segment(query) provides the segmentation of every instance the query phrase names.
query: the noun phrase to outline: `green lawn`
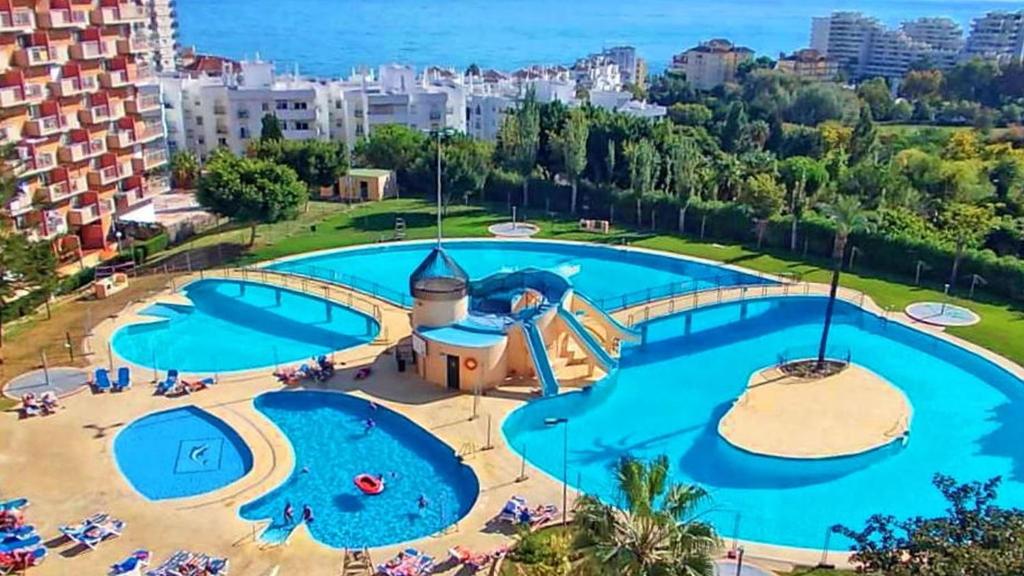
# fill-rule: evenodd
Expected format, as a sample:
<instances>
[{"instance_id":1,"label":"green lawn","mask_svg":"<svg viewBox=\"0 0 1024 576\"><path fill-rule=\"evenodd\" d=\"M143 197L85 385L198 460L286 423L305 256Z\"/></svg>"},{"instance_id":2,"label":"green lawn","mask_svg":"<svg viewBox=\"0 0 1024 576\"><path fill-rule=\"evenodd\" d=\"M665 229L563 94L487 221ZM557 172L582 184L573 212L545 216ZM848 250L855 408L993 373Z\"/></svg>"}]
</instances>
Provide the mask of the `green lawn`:
<instances>
[{"instance_id":1,"label":"green lawn","mask_svg":"<svg viewBox=\"0 0 1024 576\"><path fill-rule=\"evenodd\" d=\"M282 223L260 227L256 244L243 255L242 262L253 262L316 250L376 242L392 238L396 217L405 219L408 239L432 238L436 235L434 208L432 204L418 199L401 199L343 209L338 205L314 202L301 223ZM705 241L664 234L652 235L616 228L608 235L580 232L574 219L541 216L537 213L530 216L530 221L542 228L539 237L609 243L628 242L635 245L709 259L769 273L795 273L811 281L827 283L830 273L824 260L804 260L787 252L773 251L758 251L743 245ZM951 301L970 307L981 315L983 321L972 327L951 329L950 332L1024 364L1024 316L1021 305L980 294L974 302L955 298ZM867 293L882 307L899 310L913 301L942 299L941 286L912 287L910 279L858 269L854 272L843 274L842 285ZM487 236L487 225L507 220L503 212L478 206L451 206L443 224L446 237ZM219 243L244 244L248 239L248 229L233 229L207 234L186 245L209 246Z\"/></svg>"}]
</instances>

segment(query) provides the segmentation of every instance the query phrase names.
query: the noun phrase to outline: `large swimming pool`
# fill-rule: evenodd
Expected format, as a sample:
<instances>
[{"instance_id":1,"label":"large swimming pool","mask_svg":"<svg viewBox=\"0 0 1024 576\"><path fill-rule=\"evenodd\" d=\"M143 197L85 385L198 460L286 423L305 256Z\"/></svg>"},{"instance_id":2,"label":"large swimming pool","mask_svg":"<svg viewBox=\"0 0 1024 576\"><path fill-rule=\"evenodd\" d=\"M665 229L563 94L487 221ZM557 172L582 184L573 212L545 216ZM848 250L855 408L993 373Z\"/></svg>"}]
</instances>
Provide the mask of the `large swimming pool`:
<instances>
[{"instance_id":1,"label":"large swimming pool","mask_svg":"<svg viewBox=\"0 0 1024 576\"><path fill-rule=\"evenodd\" d=\"M120 470L135 489L151 501L195 496L222 488L243 477L252 469L252 455L248 447L237 433L220 419L197 407L187 406L144 416L134 421L118 433L114 442L114 454Z\"/></svg>"},{"instance_id":2,"label":"large swimming pool","mask_svg":"<svg viewBox=\"0 0 1024 576\"><path fill-rule=\"evenodd\" d=\"M663 254L590 244L533 240L523 241L497 240L446 241L445 248L473 279L479 279L497 272L533 268L557 271L571 278L574 288L608 311L672 292L677 293L723 285L754 284L769 281L752 274ZM289 260L272 265L272 269L294 272L345 283L401 305L409 305L408 286L409 276L435 245L431 242L411 242L346 249Z\"/></svg>"},{"instance_id":3,"label":"large swimming pool","mask_svg":"<svg viewBox=\"0 0 1024 576\"><path fill-rule=\"evenodd\" d=\"M188 285L181 291L193 305L157 303L143 310L142 314L163 319L155 322L125 326L115 333L111 342L118 355L134 364L161 369L176 369L187 372L222 372L251 369L298 361L371 342L380 328L375 320L364 314L319 298L286 289L250 282L222 280L201 280Z\"/></svg>"},{"instance_id":4,"label":"large swimming pool","mask_svg":"<svg viewBox=\"0 0 1024 576\"><path fill-rule=\"evenodd\" d=\"M1004 477L1000 498L1005 505L1024 506L1024 403L1022 381L983 358L937 338L879 318L845 303L839 303L831 344L900 388L914 405L912 432L908 446L893 445L861 456L808 462L755 456L728 446L717 434L717 422L744 389L752 372L775 363L779 354L812 354L819 338L825 298L793 297L721 305L650 322L647 345L625 349L616 379L600 383L590 391L531 402L510 415L503 427L509 445L557 479L562 475L562 430L543 426L544 417L569 417L569 480L572 485L616 503L618 497L611 480L610 467L624 454L645 458L666 454L671 458L674 480L703 484L714 494L714 508L709 517L724 535L731 538L737 529L740 539L820 549L830 526L839 523L858 528L874 512L902 517L942 514L946 503L930 483L937 471L964 481ZM847 543L834 535L830 547L841 550Z\"/></svg>"},{"instance_id":5,"label":"large swimming pool","mask_svg":"<svg viewBox=\"0 0 1024 576\"><path fill-rule=\"evenodd\" d=\"M284 483L266 495L241 507L241 516L252 521L271 520L271 533L282 534L282 513L286 503L292 503L297 518L303 506L310 505L316 519L309 527L312 536L326 545L337 548L358 548L394 544L430 535L455 523L467 513L477 498L479 486L474 472L458 460L453 450L425 430L397 413L345 394L309 391L268 392L256 398L254 407L276 425L289 438L294 451L295 469ZM354 485L353 478L362 473L384 476L386 488L381 495L367 496ZM367 433L365 421L369 417L376 426ZM418 506L421 495L428 501L425 509Z\"/></svg>"}]
</instances>

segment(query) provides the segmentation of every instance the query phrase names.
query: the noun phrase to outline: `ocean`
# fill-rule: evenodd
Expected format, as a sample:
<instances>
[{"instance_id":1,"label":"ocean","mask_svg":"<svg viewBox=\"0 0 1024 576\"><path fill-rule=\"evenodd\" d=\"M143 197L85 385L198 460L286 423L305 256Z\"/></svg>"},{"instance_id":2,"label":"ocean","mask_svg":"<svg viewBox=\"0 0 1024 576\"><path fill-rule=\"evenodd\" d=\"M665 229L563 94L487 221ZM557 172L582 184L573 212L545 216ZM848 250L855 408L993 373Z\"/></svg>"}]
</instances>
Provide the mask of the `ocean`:
<instances>
[{"instance_id":1,"label":"ocean","mask_svg":"<svg viewBox=\"0 0 1024 576\"><path fill-rule=\"evenodd\" d=\"M993 9L1015 10L1024 5L1018 1L915 0L911 1L851 0L743 0L721 1L671 0L178 0L181 42L202 52L237 58L258 56L276 63L278 69L328 77L347 76L354 67L395 63L452 66L463 69L471 63L507 70L531 64L570 64L577 58L606 47L624 44L635 46L654 72L664 69L674 55L708 38L723 37L772 57L809 45L811 17L826 15L835 10L857 10L876 17L890 25L921 16L949 16L968 29L971 19Z\"/></svg>"}]
</instances>

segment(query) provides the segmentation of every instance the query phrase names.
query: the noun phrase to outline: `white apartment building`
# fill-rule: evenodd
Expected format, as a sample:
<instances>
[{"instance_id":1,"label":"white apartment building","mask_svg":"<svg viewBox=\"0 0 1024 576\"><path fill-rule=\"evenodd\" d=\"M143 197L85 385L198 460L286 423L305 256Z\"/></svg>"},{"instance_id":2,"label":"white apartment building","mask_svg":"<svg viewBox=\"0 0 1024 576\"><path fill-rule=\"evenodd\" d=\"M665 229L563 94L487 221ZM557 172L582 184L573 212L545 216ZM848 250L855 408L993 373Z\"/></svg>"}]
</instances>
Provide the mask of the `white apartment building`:
<instances>
[{"instance_id":1,"label":"white apartment building","mask_svg":"<svg viewBox=\"0 0 1024 576\"><path fill-rule=\"evenodd\" d=\"M481 77L466 77L467 98L466 115L466 133L474 137L491 141L495 141L506 113L516 107L518 103L531 90L538 103L549 103L557 101L570 105L576 103L576 82L556 73L544 78L531 78L523 81L514 76L500 75L490 75L490 83Z\"/></svg>"},{"instance_id":2,"label":"white apartment building","mask_svg":"<svg viewBox=\"0 0 1024 576\"><path fill-rule=\"evenodd\" d=\"M169 72L175 69L180 48L176 7L176 0L141 0L148 22L153 62L158 72Z\"/></svg>"},{"instance_id":3,"label":"white apartment building","mask_svg":"<svg viewBox=\"0 0 1024 576\"><path fill-rule=\"evenodd\" d=\"M616 91L592 91L589 95L589 101L591 105L611 111L638 117L652 119L658 119L667 116L667 108L656 104L634 100L630 92Z\"/></svg>"},{"instance_id":4,"label":"white apartment building","mask_svg":"<svg viewBox=\"0 0 1024 576\"><path fill-rule=\"evenodd\" d=\"M431 81L425 76L418 78L413 68L395 65L381 66L378 78L363 70L347 80L319 80L300 77L296 74L276 76L272 63L259 61L240 62L240 72L235 72L228 64L218 76L203 74L193 77L182 74L164 75L160 80L164 95L170 149L190 149L203 158L219 147L226 147L237 154L243 153L251 141L260 137L263 117L268 114L277 116L285 138L294 140L327 139L346 142L350 147L377 127L386 124L400 124L424 131L448 128L466 132L466 96L460 82L437 79Z\"/></svg>"},{"instance_id":5,"label":"white apartment building","mask_svg":"<svg viewBox=\"0 0 1024 576\"><path fill-rule=\"evenodd\" d=\"M815 17L812 23L811 48L831 59L838 61L841 69L855 79L879 76L895 80L902 78L914 63L924 62L942 69L954 65L963 42L962 31L956 23L947 18L924 18L903 23L899 29L888 29L877 20L857 12L837 12L827 17Z\"/></svg>"},{"instance_id":6,"label":"white apartment building","mask_svg":"<svg viewBox=\"0 0 1024 576\"><path fill-rule=\"evenodd\" d=\"M1017 62L1024 60L1024 10L1014 12L991 12L973 21L970 34L967 40L963 55L963 59L979 58L996 60L1000 63Z\"/></svg>"},{"instance_id":7,"label":"white apartment building","mask_svg":"<svg viewBox=\"0 0 1024 576\"><path fill-rule=\"evenodd\" d=\"M633 85L642 84L644 79L640 77L639 61L635 48L631 46L618 46L605 49L599 54L609 59L617 65L620 73L620 84L627 85Z\"/></svg>"}]
</instances>

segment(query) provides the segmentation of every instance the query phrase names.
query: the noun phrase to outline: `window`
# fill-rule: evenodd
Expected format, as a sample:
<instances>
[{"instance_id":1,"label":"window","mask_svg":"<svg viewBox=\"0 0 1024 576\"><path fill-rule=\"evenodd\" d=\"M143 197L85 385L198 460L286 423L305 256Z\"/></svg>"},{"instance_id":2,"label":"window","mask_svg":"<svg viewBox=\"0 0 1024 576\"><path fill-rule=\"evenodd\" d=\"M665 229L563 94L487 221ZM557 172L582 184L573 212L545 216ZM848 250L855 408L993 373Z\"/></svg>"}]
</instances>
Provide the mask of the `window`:
<instances>
[{"instance_id":1,"label":"window","mask_svg":"<svg viewBox=\"0 0 1024 576\"><path fill-rule=\"evenodd\" d=\"M277 110L286 110L288 109L288 105L287 101L279 100L280 101L276 101L275 106Z\"/></svg>"},{"instance_id":2,"label":"window","mask_svg":"<svg viewBox=\"0 0 1024 576\"><path fill-rule=\"evenodd\" d=\"M223 147L227 147L227 139L222 137L223 138L218 138L218 146Z\"/></svg>"},{"instance_id":3,"label":"window","mask_svg":"<svg viewBox=\"0 0 1024 576\"><path fill-rule=\"evenodd\" d=\"M239 137L244 140L249 138L249 132L248 128L244 126L240 128L239 133Z\"/></svg>"},{"instance_id":4,"label":"window","mask_svg":"<svg viewBox=\"0 0 1024 576\"><path fill-rule=\"evenodd\" d=\"M203 118L202 116L196 116L195 121L196 119L196 125L198 126L202 126L204 125Z\"/></svg>"},{"instance_id":5,"label":"window","mask_svg":"<svg viewBox=\"0 0 1024 576\"><path fill-rule=\"evenodd\" d=\"M297 130L309 130L309 123L307 122L300 122L298 121L294 123L294 129Z\"/></svg>"},{"instance_id":6,"label":"window","mask_svg":"<svg viewBox=\"0 0 1024 576\"><path fill-rule=\"evenodd\" d=\"M298 110L306 110L308 105L307 102L295 102L293 105L293 109Z\"/></svg>"},{"instance_id":7,"label":"window","mask_svg":"<svg viewBox=\"0 0 1024 576\"><path fill-rule=\"evenodd\" d=\"M269 104L265 102L263 104L262 102L261 108L263 112L268 112L269 110Z\"/></svg>"}]
</instances>

